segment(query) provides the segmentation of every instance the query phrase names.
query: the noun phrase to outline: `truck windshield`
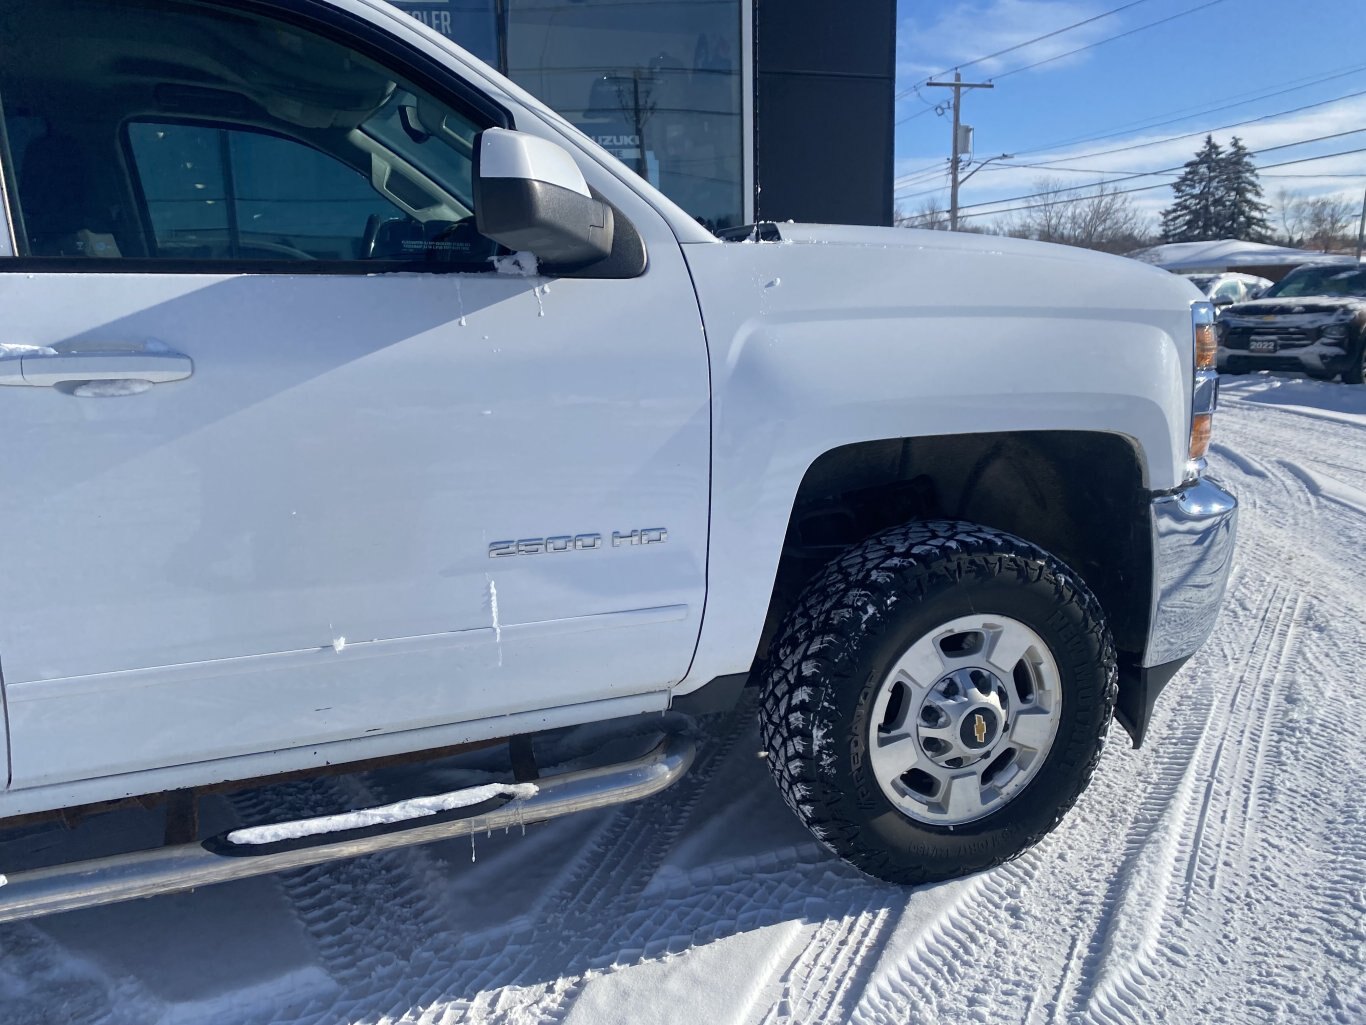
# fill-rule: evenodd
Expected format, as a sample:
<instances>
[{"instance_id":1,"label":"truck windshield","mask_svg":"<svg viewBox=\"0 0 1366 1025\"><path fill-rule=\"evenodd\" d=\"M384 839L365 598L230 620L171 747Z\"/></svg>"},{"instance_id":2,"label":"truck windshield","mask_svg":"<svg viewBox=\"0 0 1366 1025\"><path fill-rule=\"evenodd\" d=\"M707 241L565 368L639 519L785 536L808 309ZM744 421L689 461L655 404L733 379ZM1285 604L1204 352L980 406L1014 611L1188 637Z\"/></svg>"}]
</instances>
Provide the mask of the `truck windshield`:
<instances>
[{"instance_id":1,"label":"truck windshield","mask_svg":"<svg viewBox=\"0 0 1366 1025\"><path fill-rule=\"evenodd\" d=\"M1264 293L1263 298L1323 296L1359 297L1366 298L1366 269L1336 267L1331 266L1316 268L1304 268L1295 271Z\"/></svg>"}]
</instances>

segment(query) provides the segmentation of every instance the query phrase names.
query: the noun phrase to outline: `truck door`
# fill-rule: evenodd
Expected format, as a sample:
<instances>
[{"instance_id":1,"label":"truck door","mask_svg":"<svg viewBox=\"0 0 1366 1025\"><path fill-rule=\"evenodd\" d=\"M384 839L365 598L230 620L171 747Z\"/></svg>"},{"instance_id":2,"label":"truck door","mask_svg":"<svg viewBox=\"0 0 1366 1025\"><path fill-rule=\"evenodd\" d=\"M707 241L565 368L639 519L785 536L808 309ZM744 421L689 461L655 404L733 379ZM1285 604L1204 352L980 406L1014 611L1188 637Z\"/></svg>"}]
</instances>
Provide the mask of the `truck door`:
<instances>
[{"instance_id":1,"label":"truck door","mask_svg":"<svg viewBox=\"0 0 1366 1025\"><path fill-rule=\"evenodd\" d=\"M517 114L353 20L337 25L261 16L237 5L168 0L13 0L0 13L0 111L9 130L3 160L14 250L0 256L0 650L14 787L27 787L384 734L663 690L685 674L697 639L704 595L709 437L707 361L695 295L669 226L601 167L582 170L641 237L649 267L626 276L543 277L528 260L502 260L474 228L471 158L483 128L516 126Z\"/></svg>"}]
</instances>

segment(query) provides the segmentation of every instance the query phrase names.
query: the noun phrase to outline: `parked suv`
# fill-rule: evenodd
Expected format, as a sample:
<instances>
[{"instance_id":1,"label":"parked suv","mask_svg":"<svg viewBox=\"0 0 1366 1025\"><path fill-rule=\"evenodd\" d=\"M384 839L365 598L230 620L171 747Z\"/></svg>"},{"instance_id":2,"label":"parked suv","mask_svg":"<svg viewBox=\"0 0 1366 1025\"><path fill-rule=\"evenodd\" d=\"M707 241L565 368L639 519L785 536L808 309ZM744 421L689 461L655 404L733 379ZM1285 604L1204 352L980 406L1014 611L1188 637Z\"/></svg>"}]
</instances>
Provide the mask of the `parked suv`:
<instances>
[{"instance_id":1,"label":"parked suv","mask_svg":"<svg viewBox=\"0 0 1366 1025\"><path fill-rule=\"evenodd\" d=\"M1257 298L1274 283L1269 279L1249 274L1233 273L1220 273L1218 274L1189 274L1183 275L1205 294L1216 307L1224 306Z\"/></svg>"},{"instance_id":2,"label":"parked suv","mask_svg":"<svg viewBox=\"0 0 1366 1025\"><path fill-rule=\"evenodd\" d=\"M1300 266L1255 301L1229 306L1218 317L1219 342L1218 369L1233 373L1281 369L1297 370L1321 379L1330 379L1340 373L1346 383L1361 384L1366 376L1366 268L1352 263Z\"/></svg>"},{"instance_id":3,"label":"parked suv","mask_svg":"<svg viewBox=\"0 0 1366 1025\"><path fill-rule=\"evenodd\" d=\"M377 0L8 0L0 6L0 310L1 693L0 823L86 814L132 800L167 808L165 846L71 863L1 866L0 920L137 897L545 818L650 795L687 770L697 730L668 730L667 709L690 717L727 707L752 686L766 758L791 809L836 854L884 880L914 884L981 870L1018 854L1051 830L1088 784L1114 715L1140 743L1160 690L1211 634L1230 567L1237 503L1204 473L1217 387L1212 309L1187 281L1125 259L1016 240L878 228L766 224L724 243L559 116L418 21ZM492 746L507 748L507 773L480 786L300 821L252 822L206 838L193 813L199 794L267 779L356 769ZM546 734L586 723L596 735L666 730L648 751L606 742L595 759L562 764Z\"/></svg>"}]
</instances>

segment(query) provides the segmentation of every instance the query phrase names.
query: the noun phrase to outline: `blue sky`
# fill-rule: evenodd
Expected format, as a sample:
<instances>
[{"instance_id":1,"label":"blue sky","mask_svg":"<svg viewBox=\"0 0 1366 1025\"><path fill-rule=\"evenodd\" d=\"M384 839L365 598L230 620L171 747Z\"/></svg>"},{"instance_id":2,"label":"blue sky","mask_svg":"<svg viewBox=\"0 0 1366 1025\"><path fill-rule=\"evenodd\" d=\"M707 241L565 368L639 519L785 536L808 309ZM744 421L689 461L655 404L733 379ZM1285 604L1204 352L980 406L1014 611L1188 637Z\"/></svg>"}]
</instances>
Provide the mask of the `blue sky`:
<instances>
[{"instance_id":1,"label":"blue sky","mask_svg":"<svg viewBox=\"0 0 1366 1025\"><path fill-rule=\"evenodd\" d=\"M985 168L962 187L960 201L964 208L1034 192L1045 175L1074 186L1177 166L1190 159L1204 137L1171 138L1315 104L1323 105L1213 134L1221 143L1238 134L1252 150L1281 147L1253 158L1259 166L1366 147L1366 131L1316 143L1292 145L1316 137L1366 128L1366 0L1141 0L1130 8L993 60L963 68L964 81L999 81L994 89L964 91L963 120L974 127L977 160L1009 152L1014 158ZM899 206L908 214L934 198L946 205L951 113L931 110L951 98L948 90L912 86L961 64L1121 6L1127 0L901 0L898 36L898 88L896 146ZM1366 151L1352 155L1264 170L1262 184L1270 201L1281 187L1307 195L1342 192L1359 205L1366 182ZM1017 74L1010 71L1176 15L1175 19ZM1169 188L1132 193L1131 198L1152 220L1172 196ZM1115 186L1128 189L1175 179L1172 174L1132 179ZM1084 170L1068 171L999 165L1040 163Z\"/></svg>"}]
</instances>

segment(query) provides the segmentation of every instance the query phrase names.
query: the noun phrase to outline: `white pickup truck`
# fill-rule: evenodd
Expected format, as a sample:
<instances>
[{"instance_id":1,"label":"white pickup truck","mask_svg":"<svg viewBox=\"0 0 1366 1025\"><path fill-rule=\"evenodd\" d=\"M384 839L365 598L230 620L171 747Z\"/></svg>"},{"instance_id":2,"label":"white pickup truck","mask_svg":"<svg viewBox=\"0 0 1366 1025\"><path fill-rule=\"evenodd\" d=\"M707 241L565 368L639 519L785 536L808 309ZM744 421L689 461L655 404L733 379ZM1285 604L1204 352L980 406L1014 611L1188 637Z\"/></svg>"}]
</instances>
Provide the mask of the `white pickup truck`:
<instances>
[{"instance_id":1,"label":"white pickup truck","mask_svg":"<svg viewBox=\"0 0 1366 1025\"><path fill-rule=\"evenodd\" d=\"M1114 715L1140 743L1157 693L1211 633L1232 557L1237 504L1202 472L1217 388L1212 310L1183 279L1119 258L999 238L868 228L765 224L720 241L556 114L448 41L379 0L9 0L0 7L0 440L1 828L156 798L169 809L166 846L7 873L0 920L122 900L645 797L687 770L696 731L669 732L652 751L557 772L537 762L536 737L571 726L722 709L753 686L765 752L787 803L831 850L879 878L910 884L977 871L1018 854L1054 826L1087 784ZM204 839L192 815L196 797L224 786L440 755L507 742L507 782L311 822L267 822Z\"/></svg>"}]
</instances>

